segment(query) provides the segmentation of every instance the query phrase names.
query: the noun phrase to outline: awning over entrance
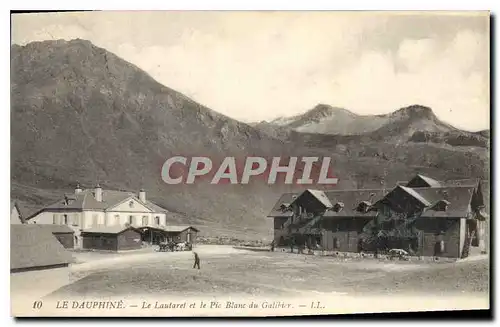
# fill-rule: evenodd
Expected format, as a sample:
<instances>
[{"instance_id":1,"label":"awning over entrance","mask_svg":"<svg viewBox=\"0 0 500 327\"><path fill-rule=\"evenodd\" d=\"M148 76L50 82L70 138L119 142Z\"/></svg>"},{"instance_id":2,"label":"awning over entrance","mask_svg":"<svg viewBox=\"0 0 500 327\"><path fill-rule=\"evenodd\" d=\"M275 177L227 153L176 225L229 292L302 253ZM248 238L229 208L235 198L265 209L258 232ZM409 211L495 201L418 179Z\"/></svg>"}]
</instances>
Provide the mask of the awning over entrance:
<instances>
[{"instance_id":1,"label":"awning over entrance","mask_svg":"<svg viewBox=\"0 0 500 327\"><path fill-rule=\"evenodd\" d=\"M135 228L142 233L142 241L145 242L154 244L158 244L165 241L167 237L167 232L163 229L159 227L149 226L143 226Z\"/></svg>"}]
</instances>

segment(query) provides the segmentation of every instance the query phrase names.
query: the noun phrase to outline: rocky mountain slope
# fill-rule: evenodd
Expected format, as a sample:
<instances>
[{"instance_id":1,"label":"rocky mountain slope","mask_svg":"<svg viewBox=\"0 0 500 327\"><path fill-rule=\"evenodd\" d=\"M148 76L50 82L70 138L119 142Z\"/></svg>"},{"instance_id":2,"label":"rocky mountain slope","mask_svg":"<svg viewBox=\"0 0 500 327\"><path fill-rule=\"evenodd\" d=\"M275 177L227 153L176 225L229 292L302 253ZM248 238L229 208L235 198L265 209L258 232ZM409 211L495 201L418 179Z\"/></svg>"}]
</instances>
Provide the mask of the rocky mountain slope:
<instances>
[{"instance_id":1,"label":"rocky mountain slope","mask_svg":"<svg viewBox=\"0 0 500 327\"><path fill-rule=\"evenodd\" d=\"M242 123L218 113L157 82L142 70L111 53L84 40L32 42L25 46L11 46L11 197L25 205L35 208L51 202L65 192L71 192L77 180L85 187L92 187L97 181L105 188L134 191L145 187L149 198L170 210L172 222L194 223L200 225L203 233L234 235L243 238L257 238L270 236L272 221L264 218L281 193L298 187L281 185L268 185L263 181L256 181L246 185L212 185L206 180L190 185L167 185L161 180L160 171L165 160L174 155L209 156L216 161L228 156L243 157L251 155L272 156L331 156L335 174L339 179L338 188L375 187L392 184L417 172L425 173L437 179L480 177L488 176L488 154L484 149L477 152L460 151L454 148L437 148L425 143L414 143L397 147L386 146L384 142L374 142L355 148L347 147L339 143L308 144L306 135L285 138L270 135L261 129Z\"/></svg>"}]
</instances>

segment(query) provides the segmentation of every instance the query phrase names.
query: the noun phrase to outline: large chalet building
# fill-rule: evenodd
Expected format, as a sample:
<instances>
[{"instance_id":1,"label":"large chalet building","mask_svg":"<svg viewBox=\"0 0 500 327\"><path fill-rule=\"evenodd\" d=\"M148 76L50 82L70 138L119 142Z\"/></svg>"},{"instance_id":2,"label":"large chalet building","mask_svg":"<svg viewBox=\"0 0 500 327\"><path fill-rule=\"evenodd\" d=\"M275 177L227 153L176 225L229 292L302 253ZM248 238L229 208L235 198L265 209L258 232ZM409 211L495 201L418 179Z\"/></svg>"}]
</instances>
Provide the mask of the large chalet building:
<instances>
[{"instance_id":1,"label":"large chalet building","mask_svg":"<svg viewBox=\"0 0 500 327\"><path fill-rule=\"evenodd\" d=\"M336 252L377 252L395 248L404 249L417 256L435 256L455 258L468 257L471 247L478 247L482 253L486 251L485 245L487 217L481 182L477 180L439 182L431 178L419 174L408 182L400 183L390 190L370 189L324 191L309 189L299 193L284 193L267 216L274 219L274 241L277 246L289 246L313 248Z\"/></svg>"},{"instance_id":2,"label":"large chalet building","mask_svg":"<svg viewBox=\"0 0 500 327\"><path fill-rule=\"evenodd\" d=\"M68 194L56 202L41 209L25 219L28 224L43 224L66 225L75 231L75 247L81 247L82 243L81 232L93 228L111 226L132 226L143 229L146 228L157 229L161 231L167 226L166 216L167 210L146 199L146 191L141 190L137 193L109 190L103 190L98 184L95 188L83 190L79 185L75 189L74 193Z\"/></svg>"}]
</instances>

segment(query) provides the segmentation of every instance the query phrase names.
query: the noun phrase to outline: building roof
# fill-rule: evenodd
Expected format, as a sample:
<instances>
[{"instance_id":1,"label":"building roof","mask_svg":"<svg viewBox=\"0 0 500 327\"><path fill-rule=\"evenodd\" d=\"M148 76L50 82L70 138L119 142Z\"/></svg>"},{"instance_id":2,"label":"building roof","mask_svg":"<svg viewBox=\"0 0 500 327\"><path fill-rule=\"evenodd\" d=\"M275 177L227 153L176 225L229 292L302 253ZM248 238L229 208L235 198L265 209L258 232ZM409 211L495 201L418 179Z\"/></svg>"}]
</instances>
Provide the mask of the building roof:
<instances>
[{"instance_id":1,"label":"building roof","mask_svg":"<svg viewBox=\"0 0 500 327\"><path fill-rule=\"evenodd\" d=\"M62 246L48 229L42 228L35 224L19 224L17 225L11 225L11 231L10 235L11 243L11 270L18 269L31 268L73 263L72 255Z\"/></svg>"},{"instance_id":2,"label":"building roof","mask_svg":"<svg viewBox=\"0 0 500 327\"><path fill-rule=\"evenodd\" d=\"M374 216L377 214L372 211L365 212L360 212L356 210L359 204L364 201L368 201L374 203L383 197L385 190L379 189L361 189L357 190L346 190L322 191L325 195L329 202L329 208L333 207L338 203L343 203L344 207L338 212L331 210L327 210L323 216L326 217L342 217L365 216ZM282 204L291 202L301 193L284 193L276 203L271 211L268 215L268 217L290 217L293 213L289 211L284 212L280 209Z\"/></svg>"},{"instance_id":3,"label":"building roof","mask_svg":"<svg viewBox=\"0 0 500 327\"><path fill-rule=\"evenodd\" d=\"M146 230L152 229L153 230L161 231L165 231L164 226L159 226L143 225L139 226L134 224L131 226L138 230L142 232Z\"/></svg>"},{"instance_id":4,"label":"building roof","mask_svg":"<svg viewBox=\"0 0 500 327\"><path fill-rule=\"evenodd\" d=\"M150 201L146 200L146 206L152 210L152 211L157 212L166 213L167 211L166 209L161 207L162 206L157 205L154 203Z\"/></svg>"},{"instance_id":5,"label":"building roof","mask_svg":"<svg viewBox=\"0 0 500 327\"><path fill-rule=\"evenodd\" d=\"M436 180L426 176L419 174L417 174L414 178L410 180L406 186L409 187L413 188L422 187L440 187L441 183Z\"/></svg>"},{"instance_id":6,"label":"building roof","mask_svg":"<svg viewBox=\"0 0 500 327\"><path fill-rule=\"evenodd\" d=\"M324 191L312 189L308 189L304 192L308 192L311 194L327 208L333 207L332 206L332 204L327 196Z\"/></svg>"},{"instance_id":7,"label":"building roof","mask_svg":"<svg viewBox=\"0 0 500 327\"><path fill-rule=\"evenodd\" d=\"M38 228L45 229L49 231L54 234L59 234L74 233L74 230L69 227L70 226L59 224L33 224L34 226L38 226Z\"/></svg>"},{"instance_id":8,"label":"building roof","mask_svg":"<svg viewBox=\"0 0 500 327\"><path fill-rule=\"evenodd\" d=\"M395 191L398 190L422 203L422 207L427 207L421 217L427 218L432 217L467 217L471 210L472 197L475 192L478 185L477 179L473 184L471 180L462 180L455 183L451 180L441 184L435 184L431 187L420 187L412 188L402 185L398 185L390 192L380 189L365 190L361 189L357 190L343 190L329 191L323 192L334 207L325 211L323 217L327 218L342 217L375 217L378 213L374 211L361 212L357 210L360 203L365 202L373 204L384 199ZM290 203L300 193L284 193L275 204L268 217L289 217L294 213L287 211L284 212L280 209L282 204ZM428 208L436 203L443 200L450 202L445 211L439 211ZM342 203L341 210L337 212L331 209L335 208L337 203Z\"/></svg>"},{"instance_id":9,"label":"building roof","mask_svg":"<svg viewBox=\"0 0 500 327\"><path fill-rule=\"evenodd\" d=\"M181 232L185 230L190 228L198 232L200 231L196 228L192 226L188 225L180 225L178 226L164 226L164 230L167 232Z\"/></svg>"},{"instance_id":10,"label":"building roof","mask_svg":"<svg viewBox=\"0 0 500 327\"><path fill-rule=\"evenodd\" d=\"M112 226L104 226L94 227L87 229L83 230L82 233L107 234L119 234L125 231L130 229L137 230L135 227L131 226L114 225Z\"/></svg>"},{"instance_id":11,"label":"building roof","mask_svg":"<svg viewBox=\"0 0 500 327\"><path fill-rule=\"evenodd\" d=\"M293 215L293 213L289 211L285 211L281 210L281 205L286 203L287 207L291 202L293 202L299 193L285 193L281 195L281 196L275 204L267 216L268 217L289 217Z\"/></svg>"},{"instance_id":12,"label":"building roof","mask_svg":"<svg viewBox=\"0 0 500 327\"><path fill-rule=\"evenodd\" d=\"M399 184L396 188L402 189L404 191L410 195L414 198L421 202L424 206L428 206L432 204L414 189L400 185Z\"/></svg>"},{"instance_id":13,"label":"building roof","mask_svg":"<svg viewBox=\"0 0 500 327\"><path fill-rule=\"evenodd\" d=\"M470 206L475 187L467 186L455 186L453 187L430 188L422 189L416 189L415 192L417 192L423 197L433 204L441 200L445 200L449 202L446 211L437 211L429 209L425 210L421 217L429 218L432 217L466 217L470 212Z\"/></svg>"},{"instance_id":14,"label":"building roof","mask_svg":"<svg viewBox=\"0 0 500 327\"><path fill-rule=\"evenodd\" d=\"M385 193L385 190L379 189L368 189L364 190L342 190L325 192L332 204L343 203L343 208L338 212L331 210L327 210L324 215L324 217L372 217L376 216L376 212L374 211L361 212L357 210L358 206L365 201L370 203L374 203L383 197Z\"/></svg>"},{"instance_id":15,"label":"building roof","mask_svg":"<svg viewBox=\"0 0 500 327\"><path fill-rule=\"evenodd\" d=\"M138 198L137 194L131 192L110 190L102 190L102 201L100 202L96 201L93 193L93 189L88 189L76 194L65 194L63 198L51 204L32 214L31 214L30 218L45 210L91 210L104 211L117 205L125 201L130 198L133 198L154 212L159 212L164 213L168 211L148 200L144 203Z\"/></svg>"}]
</instances>

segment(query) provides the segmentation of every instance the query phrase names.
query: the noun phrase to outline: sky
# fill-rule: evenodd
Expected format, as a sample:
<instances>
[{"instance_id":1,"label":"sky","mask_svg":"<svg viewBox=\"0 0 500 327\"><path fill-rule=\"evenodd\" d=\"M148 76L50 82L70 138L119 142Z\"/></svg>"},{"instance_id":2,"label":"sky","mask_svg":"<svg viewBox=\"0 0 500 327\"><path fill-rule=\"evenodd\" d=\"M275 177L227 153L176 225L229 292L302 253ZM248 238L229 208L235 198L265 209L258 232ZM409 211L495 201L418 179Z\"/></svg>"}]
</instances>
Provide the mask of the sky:
<instances>
[{"instance_id":1,"label":"sky","mask_svg":"<svg viewBox=\"0 0 500 327\"><path fill-rule=\"evenodd\" d=\"M227 116L247 122L266 120L303 113L320 103L341 107L362 115L389 113L405 106L419 104L431 107L440 119L460 128L473 131L489 128L490 121L489 88L489 17L487 13L418 13L299 11L212 12L192 11L152 11L130 12L113 12L21 14L12 16L12 43L23 45L29 42L54 39L85 39L112 52L142 69L158 81Z\"/></svg>"}]
</instances>

